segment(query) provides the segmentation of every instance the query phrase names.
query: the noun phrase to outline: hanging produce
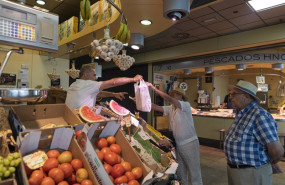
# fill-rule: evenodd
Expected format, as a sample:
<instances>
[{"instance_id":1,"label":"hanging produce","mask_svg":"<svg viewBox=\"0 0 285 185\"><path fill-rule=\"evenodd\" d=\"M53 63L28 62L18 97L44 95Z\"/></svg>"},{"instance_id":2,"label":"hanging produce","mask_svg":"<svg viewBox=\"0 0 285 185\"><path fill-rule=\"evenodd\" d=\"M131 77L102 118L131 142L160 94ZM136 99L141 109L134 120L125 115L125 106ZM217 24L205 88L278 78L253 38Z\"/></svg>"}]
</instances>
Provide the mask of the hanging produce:
<instances>
[{"instance_id":1,"label":"hanging produce","mask_svg":"<svg viewBox=\"0 0 285 185\"><path fill-rule=\"evenodd\" d=\"M119 67L121 71L124 71L128 69L132 66L135 61L136 60L132 57L128 55L126 55L126 50L122 50L122 55L118 55L113 58L113 60L118 67Z\"/></svg>"},{"instance_id":2,"label":"hanging produce","mask_svg":"<svg viewBox=\"0 0 285 185\"><path fill-rule=\"evenodd\" d=\"M91 16L91 12L90 1L88 0L82 0L80 3L80 13L84 21L85 19L85 21L89 20L89 19Z\"/></svg>"},{"instance_id":3,"label":"hanging produce","mask_svg":"<svg viewBox=\"0 0 285 185\"><path fill-rule=\"evenodd\" d=\"M47 73L48 77L53 81L54 81L60 78L60 75L56 73L56 69L54 68L53 67L53 72L51 73Z\"/></svg>"},{"instance_id":4,"label":"hanging produce","mask_svg":"<svg viewBox=\"0 0 285 185\"><path fill-rule=\"evenodd\" d=\"M72 62L72 68L64 71L72 78L75 79L79 77L79 74L80 70L75 69L75 64L76 63Z\"/></svg>"},{"instance_id":5,"label":"hanging produce","mask_svg":"<svg viewBox=\"0 0 285 185\"><path fill-rule=\"evenodd\" d=\"M130 39L130 31L127 26L127 24L121 22L119 30L115 37L115 39L116 39L122 42L123 43L128 43Z\"/></svg>"}]
</instances>

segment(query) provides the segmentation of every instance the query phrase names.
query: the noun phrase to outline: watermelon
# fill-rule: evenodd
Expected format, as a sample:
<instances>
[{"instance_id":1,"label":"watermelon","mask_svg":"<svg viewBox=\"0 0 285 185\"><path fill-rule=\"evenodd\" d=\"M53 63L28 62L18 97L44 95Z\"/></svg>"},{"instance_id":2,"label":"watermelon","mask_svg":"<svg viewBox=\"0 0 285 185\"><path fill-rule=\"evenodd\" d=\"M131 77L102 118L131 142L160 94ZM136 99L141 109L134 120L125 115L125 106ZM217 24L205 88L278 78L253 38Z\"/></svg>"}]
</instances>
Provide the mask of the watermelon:
<instances>
[{"instance_id":1,"label":"watermelon","mask_svg":"<svg viewBox=\"0 0 285 185\"><path fill-rule=\"evenodd\" d=\"M79 113L80 117L85 121L90 123L91 122L95 122L104 121L104 119L99 115L94 113L91 108L85 105L81 107L80 106Z\"/></svg>"},{"instance_id":2,"label":"watermelon","mask_svg":"<svg viewBox=\"0 0 285 185\"><path fill-rule=\"evenodd\" d=\"M121 116L124 116L129 114L130 112L130 111L118 104L116 101L112 100L111 100L109 104L110 107L112 111Z\"/></svg>"}]
</instances>

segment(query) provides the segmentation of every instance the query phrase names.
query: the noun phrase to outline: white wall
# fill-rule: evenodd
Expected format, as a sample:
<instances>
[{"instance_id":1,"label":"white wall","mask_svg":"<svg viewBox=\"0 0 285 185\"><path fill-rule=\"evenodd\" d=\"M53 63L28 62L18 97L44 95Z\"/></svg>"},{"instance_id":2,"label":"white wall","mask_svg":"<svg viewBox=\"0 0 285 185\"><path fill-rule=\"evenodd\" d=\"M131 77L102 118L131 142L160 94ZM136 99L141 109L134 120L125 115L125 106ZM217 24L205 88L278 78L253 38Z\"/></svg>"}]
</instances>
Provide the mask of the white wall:
<instances>
[{"instance_id":1,"label":"white wall","mask_svg":"<svg viewBox=\"0 0 285 185\"><path fill-rule=\"evenodd\" d=\"M46 74L53 71L53 68L56 68L56 73L61 75L60 76L61 81L61 85L66 91L69 85L69 77L64 71L69 68L69 59L62 59L56 58L49 61L47 56L39 55L39 52L26 49L24 49L24 54L12 53L4 69L3 73L13 73L17 75L17 79L19 79L19 71L21 68L21 64L29 65L29 88L33 88L41 84L43 88L49 88L50 84L50 80ZM2 65L6 56L7 51L2 50L4 46L0 46L0 61Z\"/></svg>"}]
</instances>

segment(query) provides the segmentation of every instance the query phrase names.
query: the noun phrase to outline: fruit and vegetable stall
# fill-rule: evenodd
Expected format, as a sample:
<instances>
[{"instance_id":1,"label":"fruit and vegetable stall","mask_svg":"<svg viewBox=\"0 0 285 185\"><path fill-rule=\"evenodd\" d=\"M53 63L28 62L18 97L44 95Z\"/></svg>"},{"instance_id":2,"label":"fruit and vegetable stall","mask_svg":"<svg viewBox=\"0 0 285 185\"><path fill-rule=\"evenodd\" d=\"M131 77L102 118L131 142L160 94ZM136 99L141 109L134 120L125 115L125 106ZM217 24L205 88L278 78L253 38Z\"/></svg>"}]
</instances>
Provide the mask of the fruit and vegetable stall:
<instances>
[{"instance_id":1,"label":"fruit and vegetable stall","mask_svg":"<svg viewBox=\"0 0 285 185\"><path fill-rule=\"evenodd\" d=\"M148 124L140 117L138 113L133 114L127 109L121 106L116 101L112 100L110 102L102 103L91 108L87 106L83 106L76 110L71 110L64 104L53 104L23 105L8 107L0 107L1 118L1 138L0 175L0 185L12 184L35 185L51 185L55 184L62 185L86 185L127 184L131 185L144 184L154 184L161 181L178 181L175 175L177 164L175 160L175 154L171 141ZM169 145L162 145L162 143L169 143Z\"/></svg>"}]
</instances>

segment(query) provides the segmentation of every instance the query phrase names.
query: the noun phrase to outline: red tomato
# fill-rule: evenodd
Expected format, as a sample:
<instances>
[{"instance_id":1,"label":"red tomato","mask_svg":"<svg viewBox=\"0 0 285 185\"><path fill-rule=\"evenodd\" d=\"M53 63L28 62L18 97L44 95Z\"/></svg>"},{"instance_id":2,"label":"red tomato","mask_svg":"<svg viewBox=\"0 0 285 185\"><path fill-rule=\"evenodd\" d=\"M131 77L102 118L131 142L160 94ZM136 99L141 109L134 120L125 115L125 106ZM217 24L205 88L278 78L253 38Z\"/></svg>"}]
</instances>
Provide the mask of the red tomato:
<instances>
[{"instance_id":1,"label":"red tomato","mask_svg":"<svg viewBox=\"0 0 285 185\"><path fill-rule=\"evenodd\" d=\"M71 164L69 163L64 163L62 164L61 164L59 168L64 172L64 177L65 179L71 176L72 176L73 168Z\"/></svg>"},{"instance_id":2,"label":"red tomato","mask_svg":"<svg viewBox=\"0 0 285 185\"><path fill-rule=\"evenodd\" d=\"M111 151L109 147L105 147L101 149L101 153L102 151L104 155L108 152L112 152Z\"/></svg>"},{"instance_id":3,"label":"red tomato","mask_svg":"<svg viewBox=\"0 0 285 185\"><path fill-rule=\"evenodd\" d=\"M46 172L49 172L51 169L56 168L57 168L59 163L57 159L58 158L48 158L45 162L43 166L43 170Z\"/></svg>"},{"instance_id":4,"label":"red tomato","mask_svg":"<svg viewBox=\"0 0 285 185\"><path fill-rule=\"evenodd\" d=\"M74 170L77 171L78 169L83 167L83 164L81 160L79 159L73 159L71 162L71 164Z\"/></svg>"},{"instance_id":5,"label":"red tomato","mask_svg":"<svg viewBox=\"0 0 285 185\"><path fill-rule=\"evenodd\" d=\"M106 163L105 162L104 167L105 169L108 174L110 174L112 170L112 166Z\"/></svg>"},{"instance_id":6,"label":"red tomato","mask_svg":"<svg viewBox=\"0 0 285 185\"><path fill-rule=\"evenodd\" d=\"M50 170L48 174L49 177L53 178L53 180L57 183L61 182L62 180L63 182L64 176L64 172L59 168L54 168Z\"/></svg>"},{"instance_id":7,"label":"red tomato","mask_svg":"<svg viewBox=\"0 0 285 185\"><path fill-rule=\"evenodd\" d=\"M73 184L72 185L76 183L76 177L74 173L72 173L72 175L70 177L66 178L66 180L69 184Z\"/></svg>"},{"instance_id":8,"label":"red tomato","mask_svg":"<svg viewBox=\"0 0 285 185\"><path fill-rule=\"evenodd\" d=\"M123 176L117 177L114 181L115 184L121 184L129 182L128 181L127 177L124 175Z\"/></svg>"},{"instance_id":9,"label":"red tomato","mask_svg":"<svg viewBox=\"0 0 285 185\"><path fill-rule=\"evenodd\" d=\"M79 130L75 133L76 139L79 137L82 132L82 129Z\"/></svg>"},{"instance_id":10,"label":"red tomato","mask_svg":"<svg viewBox=\"0 0 285 185\"><path fill-rule=\"evenodd\" d=\"M62 181L57 184L58 185L68 185L70 184L66 181Z\"/></svg>"},{"instance_id":11,"label":"red tomato","mask_svg":"<svg viewBox=\"0 0 285 185\"><path fill-rule=\"evenodd\" d=\"M99 138L96 143L96 146L100 149L101 149L108 146L108 143L106 139L104 138Z\"/></svg>"},{"instance_id":12,"label":"red tomato","mask_svg":"<svg viewBox=\"0 0 285 185\"><path fill-rule=\"evenodd\" d=\"M107 141L109 145L117 143L116 142L116 138L113 136L108 136L107 139Z\"/></svg>"},{"instance_id":13,"label":"red tomato","mask_svg":"<svg viewBox=\"0 0 285 185\"><path fill-rule=\"evenodd\" d=\"M128 181L135 180L135 177L133 173L129 171L128 170L125 174L126 177L127 175Z\"/></svg>"},{"instance_id":14,"label":"red tomato","mask_svg":"<svg viewBox=\"0 0 285 185\"><path fill-rule=\"evenodd\" d=\"M111 151L119 155L120 155L122 150L121 151L121 147L117 144L111 144L110 147Z\"/></svg>"},{"instance_id":15,"label":"red tomato","mask_svg":"<svg viewBox=\"0 0 285 185\"><path fill-rule=\"evenodd\" d=\"M140 183L136 180L132 180L128 182L128 185L140 185Z\"/></svg>"},{"instance_id":16,"label":"red tomato","mask_svg":"<svg viewBox=\"0 0 285 185\"><path fill-rule=\"evenodd\" d=\"M132 173L134 174L136 179L139 179L142 175L142 169L140 167L136 167L132 169Z\"/></svg>"},{"instance_id":17,"label":"red tomato","mask_svg":"<svg viewBox=\"0 0 285 185\"><path fill-rule=\"evenodd\" d=\"M97 153L96 151L98 158L99 158L102 163L104 159L104 153L100 151L98 151Z\"/></svg>"},{"instance_id":18,"label":"red tomato","mask_svg":"<svg viewBox=\"0 0 285 185\"><path fill-rule=\"evenodd\" d=\"M44 176L43 172L39 170L34 170L36 171L33 171L30 177L31 178L32 178L41 182L43 180Z\"/></svg>"},{"instance_id":19,"label":"red tomato","mask_svg":"<svg viewBox=\"0 0 285 185\"><path fill-rule=\"evenodd\" d=\"M115 164L112 169L111 175L115 178L122 176L125 172L125 171L122 165L120 164Z\"/></svg>"},{"instance_id":20,"label":"red tomato","mask_svg":"<svg viewBox=\"0 0 285 185\"><path fill-rule=\"evenodd\" d=\"M122 160L120 156L118 154L117 156L117 162L118 164L121 163L121 159Z\"/></svg>"},{"instance_id":21,"label":"red tomato","mask_svg":"<svg viewBox=\"0 0 285 185\"><path fill-rule=\"evenodd\" d=\"M28 181L29 185L40 185L41 181L40 179L35 178L31 177L31 179L30 177Z\"/></svg>"},{"instance_id":22,"label":"red tomato","mask_svg":"<svg viewBox=\"0 0 285 185\"><path fill-rule=\"evenodd\" d=\"M41 185L55 185L55 184L54 180L50 177L46 177L42 180Z\"/></svg>"},{"instance_id":23,"label":"red tomato","mask_svg":"<svg viewBox=\"0 0 285 185\"><path fill-rule=\"evenodd\" d=\"M129 162L125 161L124 161L122 162L121 163L123 167L124 167L125 171L131 171L131 164Z\"/></svg>"},{"instance_id":24,"label":"red tomato","mask_svg":"<svg viewBox=\"0 0 285 185\"><path fill-rule=\"evenodd\" d=\"M92 181L88 179L84 179L81 183L81 185L93 185Z\"/></svg>"},{"instance_id":25,"label":"red tomato","mask_svg":"<svg viewBox=\"0 0 285 185\"><path fill-rule=\"evenodd\" d=\"M113 165L118 163L118 159L117 154L116 154L112 152L106 152L108 153L104 154L104 159L108 164Z\"/></svg>"},{"instance_id":26,"label":"red tomato","mask_svg":"<svg viewBox=\"0 0 285 185\"><path fill-rule=\"evenodd\" d=\"M49 150L47 153L48 158L56 158L60 155L59 151L55 150Z\"/></svg>"}]
</instances>

